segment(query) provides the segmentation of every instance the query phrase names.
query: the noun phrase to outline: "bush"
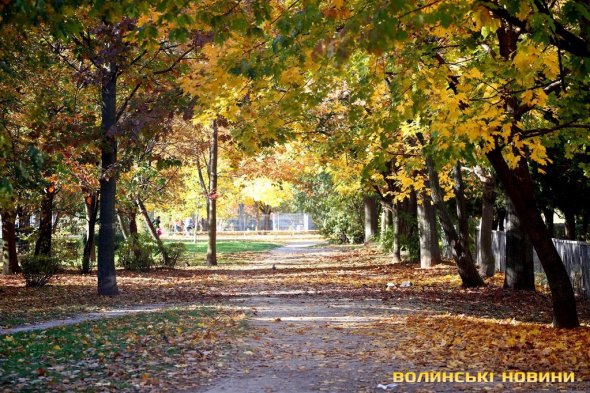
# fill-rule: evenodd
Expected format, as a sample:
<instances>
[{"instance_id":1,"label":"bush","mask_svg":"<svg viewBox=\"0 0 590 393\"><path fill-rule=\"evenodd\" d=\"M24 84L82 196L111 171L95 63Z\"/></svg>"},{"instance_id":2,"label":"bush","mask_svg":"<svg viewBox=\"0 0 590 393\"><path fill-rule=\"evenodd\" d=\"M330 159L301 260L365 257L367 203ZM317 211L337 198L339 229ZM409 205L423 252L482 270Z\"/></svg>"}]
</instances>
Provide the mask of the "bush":
<instances>
[{"instance_id":1,"label":"bush","mask_svg":"<svg viewBox=\"0 0 590 393\"><path fill-rule=\"evenodd\" d=\"M330 209L319 223L320 233L336 243L342 244L347 243L362 243L364 240L364 230L362 218L358 212L360 211L359 206L351 203L348 208L337 206Z\"/></svg>"},{"instance_id":2,"label":"bush","mask_svg":"<svg viewBox=\"0 0 590 393\"><path fill-rule=\"evenodd\" d=\"M58 258L46 255L28 255L21 259L21 266L27 287L40 287L45 285L49 280L53 276L57 273L60 267L60 262Z\"/></svg>"},{"instance_id":3,"label":"bush","mask_svg":"<svg viewBox=\"0 0 590 393\"><path fill-rule=\"evenodd\" d=\"M168 257L167 264L165 260L163 265L166 267L172 268L176 267L178 263L184 255L186 251L186 247L184 243L177 242L179 243L172 243L164 244L165 249Z\"/></svg>"},{"instance_id":4,"label":"bush","mask_svg":"<svg viewBox=\"0 0 590 393\"><path fill-rule=\"evenodd\" d=\"M307 184L308 190L298 192L295 196L295 208L310 213L321 234L336 243L362 243L364 239L363 202L361 193L341 193L336 190L337 186L329 173L321 173L314 176L301 178Z\"/></svg>"},{"instance_id":5,"label":"bush","mask_svg":"<svg viewBox=\"0 0 590 393\"><path fill-rule=\"evenodd\" d=\"M385 229L381 234L379 238L379 243L381 248L386 252L392 252L394 247L394 239L395 233L394 228L390 227Z\"/></svg>"},{"instance_id":6,"label":"bush","mask_svg":"<svg viewBox=\"0 0 590 393\"><path fill-rule=\"evenodd\" d=\"M52 252L53 256L59 260L61 264L76 268L81 269L80 260L81 262L82 246L79 239L56 238L52 242Z\"/></svg>"},{"instance_id":7,"label":"bush","mask_svg":"<svg viewBox=\"0 0 590 393\"><path fill-rule=\"evenodd\" d=\"M153 242L143 236L138 237L131 237L125 242L120 245L117 251L119 259L119 263L125 270L134 271L149 271L155 264L153 256L156 248Z\"/></svg>"}]
</instances>

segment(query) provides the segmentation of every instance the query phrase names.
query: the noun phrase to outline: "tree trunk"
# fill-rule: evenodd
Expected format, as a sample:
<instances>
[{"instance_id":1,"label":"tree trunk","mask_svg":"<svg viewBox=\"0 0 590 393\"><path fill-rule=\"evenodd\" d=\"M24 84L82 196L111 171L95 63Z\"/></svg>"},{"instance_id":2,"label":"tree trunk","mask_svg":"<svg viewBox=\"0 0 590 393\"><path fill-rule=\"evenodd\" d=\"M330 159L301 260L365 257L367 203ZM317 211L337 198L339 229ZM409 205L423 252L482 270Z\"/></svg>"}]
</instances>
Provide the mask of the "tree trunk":
<instances>
[{"instance_id":1,"label":"tree trunk","mask_svg":"<svg viewBox=\"0 0 590 393\"><path fill-rule=\"evenodd\" d=\"M542 210L546 226L552 237L554 237L555 232L554 225L554 210L551 208L543 208Z\"/></svg>"},{"instance_id":2,"label":"tree trunk","mask_svg":"<svg viewBox=\"0 0 590 393\"><path fill-rule=\"evenodd\" d=\"M33 229L30 223L31 215L21 206L19 206L16 211L18 218L18 229L16 229L16 240L17 254L23 255L29 252L30 244L24 239L33 233Z\"/></svg>"},{"instance_id":3,"label":"tree trunk","mask_svg":"<svg viewBox=\"0 0 590 393\"><path fill-rule=\"evenodd\" d=\"M264 231L268 231L272 229L271 224L270 215L272 212L272 208L270 205L262 203L263 202L258 202L257 205L262 213L263 215L263 224L262 228Z\"/></svg>"},{"instance_id":4,"label":"tree trunk","mask_svg":"<svg viewBox=\"0 0 590 393\"><path fill-rule=\"evenodd\" d=\"M381 235L384 235L387 230L391 228L392 228L393 222L392 212L389 207L387 207L382 204L381 223Z\"/></svg>"},{"instance_id":5,"label":"tree trunk","mask_svg":"<svg viewBox=\"0 0 590 393\"><path fill-rule=\"evenodd\" d=\"M487 277L492 277L495 272L495 260L492 247L492 235L493 213L496 198L495 183L493 177L489 174L482 173L479 177L482 182L483 189L482 204L482 214L480 224L480 228L478 236L478 244L477 261L479 265L481 275Z\"/></svg>"},{"instance_id":6,"label":"tree trunk","mask_svg":"<svg viewBox=\"0 0 590 393\"><path fill-rule=\"evenodd\" d=\"M258 204L259 203L255 201L254 204L254 206L256 214L256 230L257 232L260 231L260 210Z\"/></svg>"},{"instance_id":7,"label":"tree trunk","mask_svg":"<svg viewBox=\"0 0 590 393\"><path fill-rule=\"evenodd\" d=\"M377 204L376 200L374 196L367 196L363 198L364 210L364 225L365 243L371 242L378 233L378 211Z\"/></svg>"},{"instance_id":8,"label":"tree trunk","mask_svg":"<svg viewBox=\"0 0 590 393\"><path fill-rule=\"evenodd\" d=\"M506 212L505 208L499 208L497 213L498 215L498 225L497 230L501 231L505 231L505 227L504 225L506 216Z\"/></svg>"},{"instance_id":9,"label":"tree trunk","mask_svg":"<svg viewBox=\"0 0 590 393\"><path fill-rule=\"evenodd\" d=\"M508 196L506 197L507 215L506 246L505 250L506 254L506 267L504 285L504 289L522 290L535 291L534 278L533 248L531 243L521 225L513 204Z\"/></svg>"},{"instance_id":10,"label":"tree trunk","mask_svg":"<svg viewBox=\"0 0 590 393\"><path fill-rule=\"evenodd\" d=\"M137 238L138 236L138 230L136 216L136 211L134 210L132 211L127 213L129 228L129 238Z\"/></svg>"},{"instance_id":11,"label":"tree trunk","mask_svg":"<svg viewBox=\"0 0 590 393\"><path fill-rule=\"evenodd\" d=\"M34 255L51 255L53 207L53 202L55 195L55 185L50 185L45 190L41 204L38 238L35 246Z\"/></svg>"},{"instance_id":12,"label":"tree trunk","mask_svg":"<svg viewBox=\"0 0 590 393\"><path fill-rule=\"evenodd\" d=\"M101 150L101 169L99 206L100 224L98 242L98 294L110 296L119 294L116 280L115 257L115 237L116 187L116 181L117 143L111 129L115 125L117 110L116 106L117 70L115 66L111 64L109 73L105 76L102 83L101 94L102 115L101 122L102 137Z\"/></svg>"},{"instance_id":13,"label":"tree trunk","mask_svg":"<svg viewBox=\"0 0 590 393\"><path fill-rule=\"evenodd\" d=\"M466 249L470 250L470 244L469 224L464 189L464 185L462 177L462 172L461 163L458 161L455 166L453 173L454 179L454 187L456 203L456 207L458 222L458 233L460 241L465 245Z\"/></svg>"},{"instance_id":14,"label":"tree trunk","mask_svg":"<svg viewBox=\"0 0 590 393\"><path fill-rule=\"evenodd\" d=\"M98 212L98 195L93 192L86 194L85 201L85 206L87 223L86 236L86 241L84 245L82 261L82 273L86 274L90 273L90 262L94 259L95 241L95 229Z\"/></svg>"},{"instance_id":15,"label":"tree trunk","mask_svg":"<svg viewBox=\"0 0 590 393\"><path fill-rule=\"evenodd\" d=\"M16 244L16 237L15 224L16 212L13 210L6 210L2 212L2 238L3 274L7 275L20 273L21 269L18 263L17 249Z\"/></svg>"},{"instance_id":16,"label":"tree trunk","mask_svg":"<svg viewBox=\"0 0 590 393\"><path fill-rule=\"evenodd\" d=\"M436 220L435 211L430 196L424 191L420 193L421 201L417 207L418 223L420 246L420 262L421 268L429 268L441 262L441 257L436 226Z\"/></svg>"},{"instance_id":17,"label":"tree trunk","mask_svg":"<svg viewBox=\"0 0 590 393\"><path fill-rule=\"evenodd\" d=\"M52 233L53 235L57 233L57 231L58 225L61 220L62 216L63 218L63 213L59 211L56 214L52 224Z\"/></svg>"},{"instance_id":18,"label":"tree trunk","mask_svg":"<svg viewBox=\"0 0 590 393\"><path fill-rule=\"evenodd\" d=\"M590 220L590 216L589 212L585 211L582 215L582 233L580 234L580 238L582 241L587 240L588 232L588 228Z\"/></svg>"},{"instance_id":19,"label":"tree trunk","mask_svg":"<svg viewBox=\"0 0 590 393\"><path fill-rule=\"evenodd\" d=\"M426 163L433 202L439 214L439 217L448 242L450 245L453 258L458 268L458 272L462 280L463 286L467 288L483 286L484 283L477 270L474 263L473 258L464 237L460 238L455 229L449 212L444 202L444 195L439 182L438 174L435 169L434 164L431 158L427 156Z\"/></svg>"},{"instance_id":20,"label":"tree trunk","mask_svg":"<svg viewBox=\"0 0 590 393\"><path fill-rule=\"evenodd\" d=\"M140 198L137 198L136 201L138 207L144 219L144 221L148 229L148 231L157 244L158 249L162 255L164 265L168 266L169 259L166 248L165 248L163 243L158 234L156 229L153 224L151 220L143 202Z\"/></svg>"},{"instance_id":21,"label":"tree trunk","mask_svg":"<svg viewBox=\"0 0 590 393\"><path fill-rule=\"evenodd\" d=\"M393 263L397 263L401 262L401 247L400 236L402 221L400 218L401 207L399 201L393 204L394 211L393 218Z\"/></svg>"},{"instance_id":22,"label":"tree trunk","mask_svg":"<svg viewBox=\"0 0 590 393\"><path fill-rule=\"evenodd\" d=\"M208 196L210 201L208 214L209 221L207 257L207 265L212 266L217 265L216 240L217 231L216 212L217 186L217 169L218 147L218 128L217 121L212 121L210 147L209 182L209 188L210 192Z\"/></svg>"},{"instance_id":23,"label":"tree trunk","mask_svg":"<svg viewBox=\"0 0 590 393\"><path fill-rule=\"evenodd\" d=\"M568 212L564 212L565 220L565 239L570 240L576 240L576 221L575 214L571 211L566 211Z\"/></svg>"},{"instance_id":24,"label":"tree trunk","mask_svg":"<svg viewBox=\"0 0 590 393\"><path fill-rule=\"evenodd\" d=\"M579 326L573 289L569 277L561 259L552 241L551 236L543 221L535 200L533 183L526 163L513 169L510 168L503 157L500 149L495 149L486 154L497 174L506 192L513 204L522 226L528 235L537 253L540 262L546 274L552 295L553 309L553 323L555 327L566 328L571 328Z\"/></svg>"},{"instance_id":25,"label":"tree trunk","mask_svg":"<svg viewBox=\"0 0 590 393\"><path fill-rule=\"evenodd\" d=\"M117 219L119 226L120 229L124 239L126 242L129 238L129 230L126 224L125 224L123 216L120 211L117 211Z\"/></svg>"}]
</instances>

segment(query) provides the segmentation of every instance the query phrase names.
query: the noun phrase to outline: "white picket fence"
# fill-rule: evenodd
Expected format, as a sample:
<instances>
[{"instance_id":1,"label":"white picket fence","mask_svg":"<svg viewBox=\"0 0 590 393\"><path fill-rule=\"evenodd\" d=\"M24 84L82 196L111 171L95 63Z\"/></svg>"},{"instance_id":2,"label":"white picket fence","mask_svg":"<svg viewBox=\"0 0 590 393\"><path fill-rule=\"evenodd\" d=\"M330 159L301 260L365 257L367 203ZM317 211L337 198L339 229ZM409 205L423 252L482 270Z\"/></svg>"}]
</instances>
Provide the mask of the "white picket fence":
<instances>
[{"instance_id":1,"label":"white picket fence","mask_svg":"<svg viewBox=\"0 0 590 393\"><path fill-rule=\"evenodd\" d=\"M586 299L590 300L590 244L585 242L556 239L552 239L555 246L563 262L574 287L574 290ZM506 265L506 255L505 251L506 243L506 233L502 231L492 231L492 248L495 261L496 271L504 272ZM534 254L534 272L544 277L544 272L535 251ZM475 247L479 247L478 240Z\"/></svg>"}]
</instances>

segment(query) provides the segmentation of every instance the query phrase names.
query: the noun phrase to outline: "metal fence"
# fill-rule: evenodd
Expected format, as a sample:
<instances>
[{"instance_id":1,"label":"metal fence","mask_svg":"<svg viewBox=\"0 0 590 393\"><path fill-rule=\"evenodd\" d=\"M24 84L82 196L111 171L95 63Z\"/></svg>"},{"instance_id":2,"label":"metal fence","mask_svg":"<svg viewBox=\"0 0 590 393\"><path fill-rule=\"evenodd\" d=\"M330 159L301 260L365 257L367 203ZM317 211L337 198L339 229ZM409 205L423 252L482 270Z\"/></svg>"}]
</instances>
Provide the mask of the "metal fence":
<instances>
[{"instance_id":1,"label":"metal fence","mask_svg":"<svg viewBox=\"0 0 590 393\"><path fill-rule=\"evenodd\" d=\"M251 215L245 214L240 215L226 219L219 219L217 227L219 231L252 231L256 230L263 231L311 231L317 229L310 215L305 213L284 213L276 212L269 215L261 214L257 217Z\"/></svg>"},{"instance_id":2,"label":"metal fence","mask_svg":"<svg viewBox=\"0 0 590 393\"><path fill-rule=\"evenodd\" d=\"M585 242L556 239L552 239L555 246L563 262L572 283L575 292L581 295L586 299L590 300L590 244ZM492 247L495 263L496 271L504 272L506 265L506 233L502 231L492 231ZM534 263L534 270L536 274L540 275L546 280L544 272L535 250L533 257ZM476 233L476 248L479 248L479 237Z\"/></svg>"}]
</instances>

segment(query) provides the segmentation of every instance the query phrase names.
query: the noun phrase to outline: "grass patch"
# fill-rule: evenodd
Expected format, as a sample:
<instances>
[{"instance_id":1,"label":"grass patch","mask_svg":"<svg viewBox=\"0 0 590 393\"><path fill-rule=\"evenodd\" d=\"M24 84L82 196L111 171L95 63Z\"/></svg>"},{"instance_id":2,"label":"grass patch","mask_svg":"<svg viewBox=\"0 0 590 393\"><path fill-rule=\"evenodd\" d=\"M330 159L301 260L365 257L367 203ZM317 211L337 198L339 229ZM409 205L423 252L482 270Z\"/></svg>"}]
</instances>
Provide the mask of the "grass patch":
<instances>
[{"instance_id":1,"label":"grass patch","mask_svg":"<svg viewBox=\"0 0 590 393\"><path fill-rule=\"evenodd\" d=\"M249 262L255 254L271 250L283 246L279 243L252 241L239 241L233 240L223 241L217 241L218 264L243 264ZM207 243L202 241L195 244L194 242L183 242L186 248L186 253L183 259L189 265L199 265L203 263L206 257L207 247ZM173 241L165 241L168 242L175 242Z\"/></svg>"},{"instance_id":2,"label":"grass patch","mask_svg":"<svg viewBox=\"0 0 590 393\"><path fill-rule=\"evenodd\" d=\"M256 252L262 252L271 250L281 246L281 244L268 242L246 241L217 241L217 252L222 253ZM197 244L190 242L184 242L187 252L192 253L199 253L206 254L207 248L207 243L203 242L198 242Z\"/></svg>"},{"instance_id":3,"label":"grass patch","mask_svg":"<svg viewBox=\"0 0 590 393\"><path fill-rule=\"evenodd\" d=\"M122 317L82 323L48 330L0 336L0 386L8 386L18 391L77 390L91 391L118 390L136 390L145 385L164 389L168 384L210 377L216 371L215 367L209 367L209 363L223 363L223 348L229 342L229 338L244 328L243 314L209 307L193 307L143 313Z\"/></svg>"}]
</instances>

